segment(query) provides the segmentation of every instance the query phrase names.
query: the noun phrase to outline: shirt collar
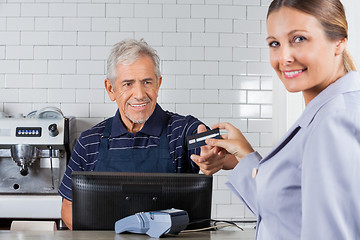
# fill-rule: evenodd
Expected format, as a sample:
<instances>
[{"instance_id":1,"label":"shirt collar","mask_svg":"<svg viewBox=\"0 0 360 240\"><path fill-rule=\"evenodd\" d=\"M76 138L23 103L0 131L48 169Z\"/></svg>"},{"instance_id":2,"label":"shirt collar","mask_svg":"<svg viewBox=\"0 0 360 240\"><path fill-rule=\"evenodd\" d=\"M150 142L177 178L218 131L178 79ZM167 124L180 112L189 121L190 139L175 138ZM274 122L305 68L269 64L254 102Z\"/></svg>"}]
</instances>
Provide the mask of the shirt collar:
<instances>
[{"instance_id":1,"label":"shirt collar","mask_svg":"<svg viewBox=\"0 0 360 240\"><path fill-rule=\"evenodd\" d=\"M163 110L157 103L153 113L150 117L145 123L144 127L138 132L140 132L146 135L155 136L160 136L163 126L166 127L167 117L167 116L164 110ZM115 115L113 118L112 122L112 126L111 137L115 137L127 134L129 133L123 123L121 119L119 110L117 110Z\"/></svg>"},{"instance_id":2,"label":"shirt collar","mask_svg":"<svg viewBox=\"0 0 360 240\"><path fill-rule=\"evenodd\" d=\"M305 110L301 116L298 120L296 124L302 127L307 127L311 122L313 118L321 107L329 101L339 95L347 92L360 91L360 80L359 73L355 71L350 71L333 83L326 88L311 101L310 101Z\"/></svg>"}]
</instances>

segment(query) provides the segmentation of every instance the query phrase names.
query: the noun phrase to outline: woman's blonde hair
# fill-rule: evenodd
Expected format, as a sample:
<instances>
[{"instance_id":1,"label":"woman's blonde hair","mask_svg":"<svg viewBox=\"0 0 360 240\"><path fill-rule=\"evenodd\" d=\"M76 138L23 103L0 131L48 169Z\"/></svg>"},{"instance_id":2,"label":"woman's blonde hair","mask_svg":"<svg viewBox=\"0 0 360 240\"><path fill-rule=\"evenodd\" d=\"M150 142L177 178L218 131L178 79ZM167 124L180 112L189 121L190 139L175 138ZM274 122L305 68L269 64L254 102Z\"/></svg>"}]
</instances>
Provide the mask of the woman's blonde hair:
<instances>
[{"instance_id":1,"label":"woman's blonde hair","mask_svg":"<svg viewBox=\"0 0 360 240\"><path fill-rule=\"evenodd\" d=\"M329 40L337 41L345 38L348 39L348 24L347 22L344 8L342 4L339 0L273 0L270 5L268 10L267 17L273 12L280 9L282 7L287 7L292 8L311 15L315 17L320 22L323 27L326 34ZM355 63L346 48L343 53L343 61L346 72L356 70Z\"/></svg>"}]
</instances>

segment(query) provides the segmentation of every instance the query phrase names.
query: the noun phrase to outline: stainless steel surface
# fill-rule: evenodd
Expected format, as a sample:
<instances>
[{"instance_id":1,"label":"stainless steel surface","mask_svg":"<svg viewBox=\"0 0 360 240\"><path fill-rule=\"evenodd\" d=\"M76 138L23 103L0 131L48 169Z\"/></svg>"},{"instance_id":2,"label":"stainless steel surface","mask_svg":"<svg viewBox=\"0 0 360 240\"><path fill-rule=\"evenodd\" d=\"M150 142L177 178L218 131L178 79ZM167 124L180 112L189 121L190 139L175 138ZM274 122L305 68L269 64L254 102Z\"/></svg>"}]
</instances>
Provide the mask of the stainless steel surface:
<instances>
[{"instance_id":1,"label":"stainless steel surface","mask_svg":"<svg viewBox=\"0 0 360 240\"><path fill-rule=\"evenodd\" d=\"M17 231L12 232L8 231L0 231L0 239L13 240L40 240L38 239L47 240L92 240L155 240L146 235L134 234L117 234L113 231L70 231L58 230L60 231L48 232ZM255 237L255 229L245 229L244 231L236 230L231 231L227 230L210 231L187 233L181 233L178 235L172 236L168 236L160 239L177 239L200 240L253 240Z\"/></svg>"},{"instance_id":2,"label":"stainless steel surface","mask_svg":"<svg viewBox=\"0 0 360 240\"><path fill-rule=\"evenodd\" d=\"M47 149L37 149L37 154L38 158L50 158L50 151ZM5 158L10 158L11 156L11 150L9 149L0 149L0 158L4 157ZM55 158L62 158L60 149L52 149L51 152L52 157Z\"/></svg>"},{"instance_id":3,"label":"stainless steel surface","mask_svg":"<svg viewBox=\"0 0 360 240\"><path fill-rule=\"evenodd\" d=\"M22 175L18 167L11 158L0 158L0 198L2 194L57 194L57 190L63 176L66 166L66 160L62 158L44 158L38 159L31 164L28 169L29 173L26 175ZM52 161L53 171L51 171L51 165L50 161ZM53 180L55 189L52 184Z\"/></svg>"}]
</instances>

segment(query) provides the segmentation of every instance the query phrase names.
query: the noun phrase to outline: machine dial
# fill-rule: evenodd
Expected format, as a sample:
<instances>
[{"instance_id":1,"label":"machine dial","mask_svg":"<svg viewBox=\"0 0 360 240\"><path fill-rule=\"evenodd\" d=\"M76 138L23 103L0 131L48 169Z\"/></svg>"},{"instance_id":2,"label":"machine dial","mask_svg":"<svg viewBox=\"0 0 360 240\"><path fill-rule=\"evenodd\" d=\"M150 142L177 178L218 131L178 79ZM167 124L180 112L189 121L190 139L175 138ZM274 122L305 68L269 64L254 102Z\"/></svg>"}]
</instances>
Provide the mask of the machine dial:
<instances>
[{"instance_id":1,"label":"machine dial","mask_svg":"<svg viewBox=\"0 0 360 240\"><path fill-rule=\"evenodd\" d=\"M48 128L49 132L49 135L52 137L56 137L59 133L58 129L57 124L51 124L51 126L50 124Z\"/></svg>"},{"instance_id":2,"label":"machine dial","mask_svg":"<svg viewBox=\"0 0 360 240\"><path fill-rule=\"evenodd\" d=\"M60 109L59 109L55 107L46 107L41 109L37 111L36 110L35 118L50 119L56 119L63 118L64 116Z\"/></svg>"}]
</instances>

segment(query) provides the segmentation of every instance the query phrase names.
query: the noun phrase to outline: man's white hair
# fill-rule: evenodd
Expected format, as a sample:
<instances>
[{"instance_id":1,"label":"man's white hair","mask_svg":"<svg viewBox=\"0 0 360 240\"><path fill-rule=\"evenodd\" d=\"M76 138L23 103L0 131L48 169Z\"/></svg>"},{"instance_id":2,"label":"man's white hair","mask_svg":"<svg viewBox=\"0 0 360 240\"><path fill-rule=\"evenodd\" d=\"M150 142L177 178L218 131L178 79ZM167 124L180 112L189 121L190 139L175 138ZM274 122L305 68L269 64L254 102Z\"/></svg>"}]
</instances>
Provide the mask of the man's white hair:
<instances>
[{"instance_id":1,"label":"man's white hair","mask_svg":"<svg viewBox=\"0 0 360 240\"><path fill-rule=\"evenodd\" d=\"M154 61L155 74L157 78L156 80L161 76L160 67L160 59L156 52L156 50L149 46L143 38L138 41L134 39L124 39L124 40L114 45L108 58L107 63L107 77L111 82L114 87L115 79L117 78L116 69L117 64L129 65L136 61L142 56L148 56Z\"/></svg>"}]
</instances>

